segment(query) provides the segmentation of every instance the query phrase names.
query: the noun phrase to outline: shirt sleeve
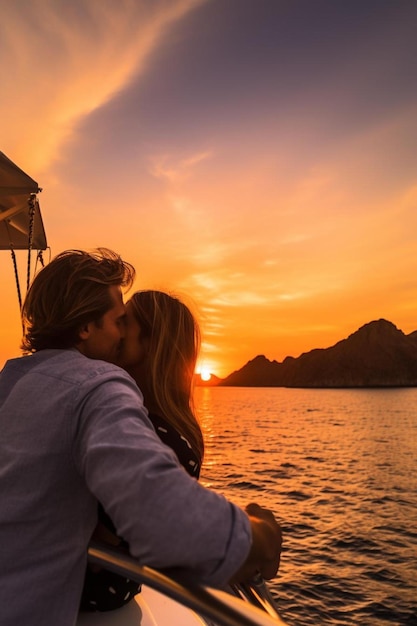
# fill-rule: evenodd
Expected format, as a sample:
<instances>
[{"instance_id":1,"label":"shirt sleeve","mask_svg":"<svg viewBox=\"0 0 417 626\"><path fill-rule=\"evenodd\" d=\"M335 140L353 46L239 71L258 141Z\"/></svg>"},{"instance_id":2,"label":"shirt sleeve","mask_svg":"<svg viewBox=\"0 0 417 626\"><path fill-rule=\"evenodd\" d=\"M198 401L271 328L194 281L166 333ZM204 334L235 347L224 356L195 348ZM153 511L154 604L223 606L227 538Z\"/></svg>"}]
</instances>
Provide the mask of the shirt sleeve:
<instances>
[{"instance_id":1,"label":"shirt sleeve","mask_svg":"<svg viewBox=\"0 0 417 626\"><path fill-rule=\"evenodd\" d=\"M245 560L251 547L251 531L249 519L245 512L218 493L205 488L187 474L170 448L161 442L148 418L141 394L133 380L122 371L102 374L99 381L86 381L80 390L76 412L79 416L77 441L74 452L75 461L90 490L101 503L113 521L119 535L129 543L130 552L141 564L156 568L178 567L188 570L198 582L214 586L224 586Z\"/></svg>"}]
</instances>

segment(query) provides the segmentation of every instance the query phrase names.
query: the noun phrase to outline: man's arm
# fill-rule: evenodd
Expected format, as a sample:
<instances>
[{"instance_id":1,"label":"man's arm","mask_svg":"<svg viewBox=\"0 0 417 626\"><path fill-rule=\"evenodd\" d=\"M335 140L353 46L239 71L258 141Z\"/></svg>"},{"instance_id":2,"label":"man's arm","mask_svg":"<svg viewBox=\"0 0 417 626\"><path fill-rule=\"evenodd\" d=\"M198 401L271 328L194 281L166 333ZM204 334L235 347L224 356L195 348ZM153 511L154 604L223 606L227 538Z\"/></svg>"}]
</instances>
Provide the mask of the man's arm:
<instances>
[{"instance_id":1,"label":"man's arm","mask_svg":"<svg viewBox=\"0 0 417 626\"><path fill-rule=\"evenodd\" d=\"M118 534L129 543L131 553L142 563L157 568L179 567L193 571L196 579L211 585L226 584L237 570L240 580L249 579L258 571L266 578L273 578L278 567L281 538L279 528L271 512L252 504L244 511L217 493L205 488L185 472L173 451L161 442L143 408L142 397L132 379L118 368L110 369L97 377L88 377L80 390L80 417L75 454L77 465L90 490L102 504L114 523Z\"/></svg>"},{"instance_id":2,"label":"man's arm","mask_svg":"<svg viewBox=\"0 0 417 626\"><path fill-rule=\"evenodd\" d=\"M219 494L204 487L186 473L172 450L161 442L144 410L141 396L133 380L120 369L108 367L96 377L89 376L79 390L80 415L74 449L75 462L90 491L103 506L115 525L117 534L128 542L131 554L144 564L157 568L180 568L192 572L195 580L214 586L227 584L233 574L245 560L250 551L252 540L251 523L248 514Z\"/></svg>"}]
</instances>

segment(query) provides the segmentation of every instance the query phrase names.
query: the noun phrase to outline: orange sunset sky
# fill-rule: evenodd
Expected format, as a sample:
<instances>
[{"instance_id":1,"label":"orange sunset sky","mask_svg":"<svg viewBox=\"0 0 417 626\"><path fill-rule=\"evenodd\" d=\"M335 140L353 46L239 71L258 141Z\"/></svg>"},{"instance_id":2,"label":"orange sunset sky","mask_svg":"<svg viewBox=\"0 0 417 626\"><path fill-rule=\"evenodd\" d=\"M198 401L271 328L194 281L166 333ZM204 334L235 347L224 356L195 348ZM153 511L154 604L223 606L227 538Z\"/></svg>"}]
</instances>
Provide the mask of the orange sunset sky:
<instances>
[{"instance_id":1,"label":"orange sunset sky","mask_svg":"<svg viewBox=\"0 0 417 626\"><path fill-rule=\"evenodd\" d=\"M198 315L203 331L202 363L218 376L225 376L259 354L278 361L318 347L329 347L372 319L387 318L407 334L417 328L417 3L409 0L68 0L0 0L0 149L44 189L39 198L51 256L67 248L111 247L137 267L136 288L159 288L182 296ZM1 251L0 363L19 354L20 322L12 262L8 251ZM24 283L27 256L18 254Z\"/></svg>"}]
</instances>

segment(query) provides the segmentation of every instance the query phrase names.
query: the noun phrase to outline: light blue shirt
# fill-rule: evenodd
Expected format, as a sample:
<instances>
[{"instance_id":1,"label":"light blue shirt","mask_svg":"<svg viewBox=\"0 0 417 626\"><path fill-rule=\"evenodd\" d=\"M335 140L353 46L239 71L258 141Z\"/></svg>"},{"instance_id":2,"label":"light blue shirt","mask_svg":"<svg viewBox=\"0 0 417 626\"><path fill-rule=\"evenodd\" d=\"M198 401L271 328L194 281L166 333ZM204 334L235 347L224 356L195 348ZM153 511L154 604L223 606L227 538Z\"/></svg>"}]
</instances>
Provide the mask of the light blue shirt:
<instances>
[{"instance_id":1,"label":"light blue shirt","mask_svg":"<svg viewBox=\"0 0 417 626\"><path fill-rule=\"evenodd\" d=\"M124 370L105 362L86 358L76 350L44 350L33 355L8 361L0 376L0 619L2 626L71 626L75 623L84 576L87 546L97 520L97 501L101 502L115 524L117 531L129 544L131 553L142 564L157 568L182 567L191 572L196 581L215 586L224 585L247 557L251 543L251 528L246 514L219 494L204 488L180 466L174 453L161 442L148 418L141 393L133 380Z\"/></svg>"}]
</instances>

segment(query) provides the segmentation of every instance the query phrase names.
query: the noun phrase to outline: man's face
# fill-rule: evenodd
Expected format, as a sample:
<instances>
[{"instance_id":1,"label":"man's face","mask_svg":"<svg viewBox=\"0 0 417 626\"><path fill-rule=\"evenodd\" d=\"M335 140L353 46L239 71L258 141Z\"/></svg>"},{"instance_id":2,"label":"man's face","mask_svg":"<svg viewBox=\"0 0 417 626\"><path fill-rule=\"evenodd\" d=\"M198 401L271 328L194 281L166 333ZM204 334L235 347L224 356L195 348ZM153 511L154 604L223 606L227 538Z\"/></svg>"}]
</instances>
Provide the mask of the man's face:
<instances>
[{"instance_id":1,"label":"man's face","mask_svg":"<svg viewBox=\"0 0 417 626\"><path fill-rule=\"evenodd\" d=\"M99 323L91 322L81 334L81 341L77 348L86 356L93 359L100 359L114 363L118 360L121 344L125 331L125 316L126 314L120 287L116 286L110 286L109 291L113 304L112 308L107 311L102 318Z\"/></svg>"}]
</instances>

